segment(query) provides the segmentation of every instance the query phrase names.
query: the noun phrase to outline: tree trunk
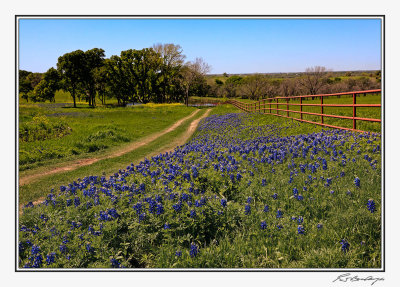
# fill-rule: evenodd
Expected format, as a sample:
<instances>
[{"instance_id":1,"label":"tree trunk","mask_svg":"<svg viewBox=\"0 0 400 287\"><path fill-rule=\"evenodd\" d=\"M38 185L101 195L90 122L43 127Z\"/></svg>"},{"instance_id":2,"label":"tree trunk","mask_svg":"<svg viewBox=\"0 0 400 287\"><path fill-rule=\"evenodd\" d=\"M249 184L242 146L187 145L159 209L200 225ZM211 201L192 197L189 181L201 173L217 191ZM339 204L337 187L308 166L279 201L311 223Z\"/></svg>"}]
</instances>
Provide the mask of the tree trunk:
<instances>
[{"instance_id":1,"label":"tree trunk","mask_svg":"<svg viewBox=\"0 0 400 287\"><path fill-rule=\"evenodd\" d=\"M75 93L75 88L73 85L72 91L72 95L74 104L74 108L76 108L76 104Z\"/></svg>"}]
</instances>

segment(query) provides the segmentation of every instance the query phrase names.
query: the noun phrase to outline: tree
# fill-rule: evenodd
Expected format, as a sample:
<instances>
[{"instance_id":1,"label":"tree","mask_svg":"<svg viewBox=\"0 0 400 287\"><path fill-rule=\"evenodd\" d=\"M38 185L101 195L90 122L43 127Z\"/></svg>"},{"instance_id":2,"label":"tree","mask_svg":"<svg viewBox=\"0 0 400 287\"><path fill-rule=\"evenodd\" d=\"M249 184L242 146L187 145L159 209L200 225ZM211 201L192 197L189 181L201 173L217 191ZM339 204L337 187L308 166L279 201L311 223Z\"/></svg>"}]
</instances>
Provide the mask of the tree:
<instances>
[{"instance_id":1,"label":"tree","mask_svg":"<svg viewBox=\"0 0 400 287\"><path fill-rule=\"evenodd\" d=\"M84 71L85 53L81 50L77 50L72 52L64 54L58 58L57 68L63 80L64 88L65 89L70 92L74 103L74 107L76 107L76 92L81 86Z\"/></svg>"},{"instance_id":2,"label":"tree","mask_svg":"<svg viewBox=\"0 0 400 287\"><path fill-rule=\"evenodd\" d=\"M55 95L56 91L60 88L60 81L61 79L59 74L56 69L52 68L50 68L43 76L43 78L35 88L33 91L33 96L32 100L35 102L40 101L44 101L48 100L51 102L55 102Z\"/></svg>"},{"instance_id":3,"label":"tree","mask_svg":"<svg viewBox=\"0 0 400 287\"><path fill-rule=\"evenodd\" d=\"M133 79L136 93L135 98L142 103L146 103L153 99L156 99L159 91L159 85L161 73L161 69L162 61L159 54L149 47L141 50L129 50L121 52L122 68L127 75Z\"/></svg>"},{"instance_id":4,"label":"tree","mask_svg":"<svg viewBox=\"0 0 400 287\"><path fill-rule=\"evenodd\" d=\"M230 98L236 97L238 89L240 86L242 82L243 78L239 76L231 76L225 81L224 88L227 97Z\"/></svg>"},{"instance_id":5,"label":"tree","mask_svg":"<svg viewBox=\"0 0 400 287\"><path fill-rule=\"evenodd\" d=\"M272 87L268 81L265 77L259 74L255 74L244 78L242 86L241 85L243 94L247 96L249 98L255 100L259 100L260 98L269 97L272 91Z\"/></svg>"},{"instance_id":6,"label":"tree","mask_svg":"<svg viewBox=\"0 0 400 287\"><path fill-rule=\"evenodd\" d=\"M120 56L115 55L110 57L110 59L106 59L105 64L106 82L106 86L113 96L117 98L118 105L125 105L129 100L134 101L134 97L136 94L136 86L134 82L133 77L131 70L126 68L133 64L133 62L125 63L126 59L123 60Z\"/></svg>"},{"instance_id":7,"label":"tree","mask_svg":"<svg viewBox=\"0 0 400 287\"><path fill-rule=\"evenodd\" d=\"M188 107L190 91L194 89L192 88L201 81L202 77L205 81L204 76L211 70L211 66L210 66L201 58L195 58L197 59L193 62L187 62L184 66L182 70L181 77L181 83L184 89L185 101L185 103Z\"/></svg>"},{"instance_id":8,"label":"tree","mask_svg":"<svg viewBox=\"0 0 400 287\"><path fill-rule=\"evenodd\" d=\"M95 69L94 69L93 73L95 84L95 89L97 92L102 104L105 105L105 101L107 90L107 74L106 65L104 65Z\"/></svg>"},{"instance_id":9,"label":"tree","mask_svg":"<svg viewBox=\"0 0 400 287\"><path fill-rule=\"evenodd\" d=\"M101 68L104 64L104 59L105 55L103 49L95 48L84 52L84 58L82 62L82 71L81 80L82 84L85 89L88 98L89 106L95 107L96 86L96 80L99 81L101 80L95 77L101 75L99 74L96 75L96 71Z\"/></svg>"},{"instance_id":10,"label":"tree","mask_svg":"<svg viewBox=\"0 0 400 287\"><path fill-rule=\"evenodd\" d=\"M215 83L219 86L220 86L224 85L224 82L218 79L215 79Z\"/></svg>"},{"instance_id":11,"label":"tree","mask_svg":"<svg viewBox=\"0 0 400 287\"><path fill-rule=\"evenodd\" d=\"M162 99L158 96L162 93L161 84L161 72L162 60L159 54L151 48L147 48L140 50L133 50L133 49L122 51L120 56L113 56L108 60L106 62L106 68L107 86L113 95L117 97L119 104L125 104L129 101L137 101L142 103L146 103L150 101L158 102Z\"/></svg>"},{"instance_id":12,"label":"tree","mask_svg":"<svg viewBox=\"0 0 400 287\"><path fill-rule=\"evenodd\" d=\"M19 70L19 81L18 79L19 87L19 93L23 94L22 95L22 98L26 100L28 102L29 100L28 93L33 90L33 89L30 82L27 78L28 75L33 73L23 70Z\"/></svg>"},{"instance_id":13,"label":"tree","mask_svg":"<svg viewBox=\"0 0 400 287\"><path fill-rule=\"evenodd\" d=\"M299 88L298 81L289 78L282 81L279 87L279 91L282 96L285 97L291 97L299 95Z\"/></svg>"},{"instance_id":14,"label":"tree","mask_svg":"<svg viewBox=\"0 0 400 287\"><path fill-rule=\"evenodd\" d=\"M318 94L318 93L324 84L324 80L327 76L327 69L324 67L318 66L313 67L307 68L305 72L303 77L301 78L299 82L303 87L304 88L306 93L310 95L314 95Z\"/></svg>"},{"instance_id":15,"label":"tree","mask_svg":"<svg viewBox=\"0 0 400 287\"><path fill-rule=\"evenodd\" d=\"M31 74L27 75L26 80L28 80L31 86L32 90L37 86L42 79L42 74L40 73L29 73Z\"/></svg>"},{"instance_id":16,"label":"tree","mask_svg":"<svg viewBox=\"0 0 400 287\"><path fill-rule=\"evenodd\" d=\"M177 88L173 83L173 79L178 76L182 67L184 63L185 55L183 55L183 51L180 45L168 44L162 44L154 44L152 48L156 53L158 53L162 60L162 63L160 67L161 72L160 77L161 93L159 94L160 98L157 102L163 102L167 101L167 95L169 99L172 93L174 93L173 89Z\"/></svg>"}]
</instances>

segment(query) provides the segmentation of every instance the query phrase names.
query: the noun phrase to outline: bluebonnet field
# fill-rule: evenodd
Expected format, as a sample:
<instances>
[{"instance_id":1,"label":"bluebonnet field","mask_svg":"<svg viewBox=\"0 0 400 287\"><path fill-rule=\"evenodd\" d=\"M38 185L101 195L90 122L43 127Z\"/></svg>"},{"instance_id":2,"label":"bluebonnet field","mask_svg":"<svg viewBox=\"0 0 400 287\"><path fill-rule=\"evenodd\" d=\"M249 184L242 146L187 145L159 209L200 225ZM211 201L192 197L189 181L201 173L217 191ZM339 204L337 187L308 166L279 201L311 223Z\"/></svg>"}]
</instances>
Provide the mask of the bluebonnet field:
<instances>
[{"instance_id":1,"label":"bluebonnet field","mask_svg":"<svg viewBox=\"0 0 400 287\"><path fill-rule=\"evenodd\" d=\"M362 134L336 130L322 130L309 125L256 114L229 113L222 115L215 114L203 120L195 137L185 145L168 154L161 154L138 164L125 167L110 177L89 176L52 191L42 204L25 206L19 222L19 267L24 268L252 268L381 268L381 139L379 134Z\"/></svg>"}]
</instances>

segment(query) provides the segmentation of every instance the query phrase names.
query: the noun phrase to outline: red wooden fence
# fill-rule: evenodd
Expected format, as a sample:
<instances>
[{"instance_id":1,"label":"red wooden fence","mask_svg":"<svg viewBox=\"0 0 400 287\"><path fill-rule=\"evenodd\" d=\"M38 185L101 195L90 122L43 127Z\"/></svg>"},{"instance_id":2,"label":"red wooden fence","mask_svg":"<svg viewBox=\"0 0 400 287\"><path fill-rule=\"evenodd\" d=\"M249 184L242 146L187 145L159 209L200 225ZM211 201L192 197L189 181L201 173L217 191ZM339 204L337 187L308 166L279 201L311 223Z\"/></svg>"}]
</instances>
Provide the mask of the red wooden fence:
<instances>
[{"instance_id":1,"label":"red wooden fence","mask_svg":"<svg viewBox=\"0 0 400 287\"><path fill-rule=\"evenodd\" d=\"M265 114L270 114L282 117L294 119L302 122L306 122L328 127L361 132L366 132L361 130L357 129L357 121L377 122L381 123L381 119L373 118L367 118L357 117L357 107L381 108L381 104L357 104L356 101L357 95L365 94L363 95L381 93L381 89L375 89L377 90L354 91L350 92L329 94L311 95L288 97L279 97L264 99L254 103L244 103L239 101L233 100L227 102L246 112L259 112ZM324 113L324 107L352 107L353 112L353 116L343 116ZM336 96L345 96L351 95L353 99L353 104L324 104L324 98ZM331 125L324 123L324 117L338 118L352 120L353 124L352 128L348 128L344 127ZM303 111L303 106L319 106L322 111L319 113L307 112ZM303 118L303 114L319 116L321 117L320 122L305 120ZM303 103L303 99L307 99L310 98L320 98L320 103L312 104ZM300 110L290 110L288 106L300 106ZM300 118L290 116L290 113L300 114ZM300 103L289 103L290 100L296 100L296 99L300 100ZM286 106L286 109L282 109L283 106ZM279 100L283 100L280 103ZM278 112L284 112L282 114Z\"/></svg>"}]
</instances>

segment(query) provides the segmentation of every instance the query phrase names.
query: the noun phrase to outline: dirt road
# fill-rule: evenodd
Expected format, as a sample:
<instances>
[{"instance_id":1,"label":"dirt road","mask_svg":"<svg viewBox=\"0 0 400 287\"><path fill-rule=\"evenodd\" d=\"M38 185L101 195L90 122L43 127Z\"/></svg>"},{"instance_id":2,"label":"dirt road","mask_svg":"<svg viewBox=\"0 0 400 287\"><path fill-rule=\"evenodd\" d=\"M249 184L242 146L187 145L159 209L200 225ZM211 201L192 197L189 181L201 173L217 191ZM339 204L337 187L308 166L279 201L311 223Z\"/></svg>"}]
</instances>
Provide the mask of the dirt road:
<instances>
[{"instance_id":1,"label":"dirt road","mask_svg":"<svg viewBox=\"0 0 400 287\"><path fill-rule=\"evenodd\" d=\"M84 159L72 161L65 166L49 168L48 170L24 176L19 178L19 186L25 185L43 177L53 174L74 170L80 167L90 165L104 159L118 157L148 144L160 137L168 133L173 131L183 124L184 122L193 118L201 110L196 110L191 114L179 120L169 127L159 132L150 135L140 140L130 144L109 154L103 156ZM164 153L172 149L176 146L184 144L191 136L195 131L201 119L206 118L212 109L208 109L200 118L192 121L187 131L171 143L166 144L158 151L153 152L152 154L156 153Z\"/></svg>"}]
</instances>

